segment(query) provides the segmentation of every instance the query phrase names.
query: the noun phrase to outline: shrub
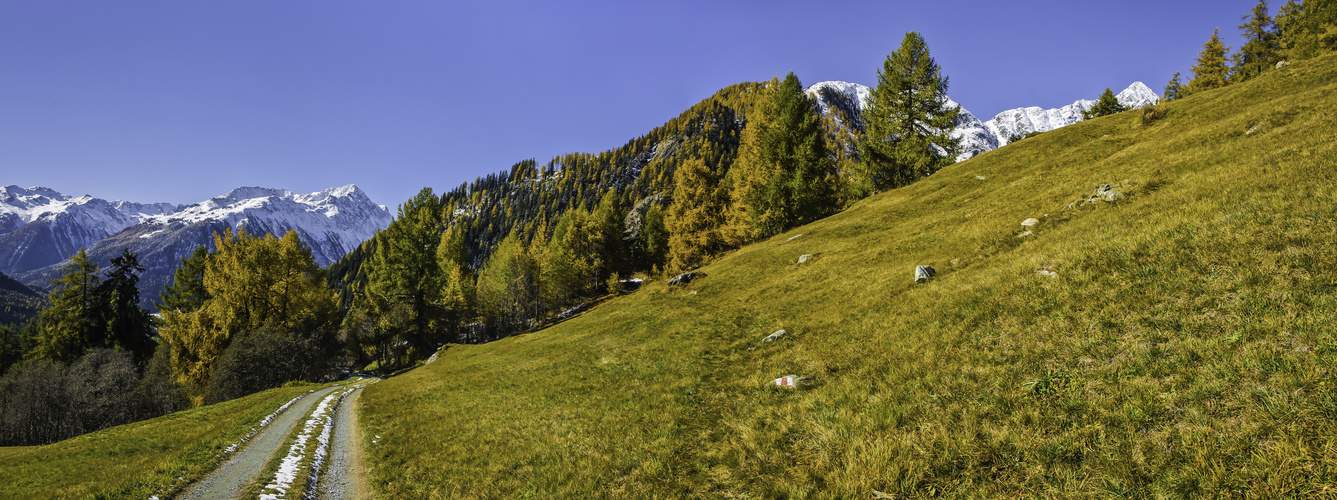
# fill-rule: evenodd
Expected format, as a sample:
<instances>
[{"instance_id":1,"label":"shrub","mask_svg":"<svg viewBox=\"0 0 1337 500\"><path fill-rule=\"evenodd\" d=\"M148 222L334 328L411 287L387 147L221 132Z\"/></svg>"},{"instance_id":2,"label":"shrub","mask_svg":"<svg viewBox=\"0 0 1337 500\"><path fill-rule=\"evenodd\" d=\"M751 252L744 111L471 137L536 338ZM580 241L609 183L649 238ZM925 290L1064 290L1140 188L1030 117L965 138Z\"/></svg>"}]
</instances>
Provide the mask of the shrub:
<instances>
[{"instance_id":1,"label":"shrub","mask_svg":"<svg viewBox=\"0 0 1337 500\"><path fill-rule=\"evenodd\" d=\"M54 442L64 435L63 423L68 404L65 394L63 366L57 362L46 360L36 360L18 365L0 379L0 445L30 445Z\"/></svg>"},{"instance_id":2,"label":"shrub","mask_svg":"<svg viewBox=\"0 0 1337 500\"><path fill-rule=\"evenodd\" d=\"M624 293L624 288L621 280L621 276L617 273L612 273L605 283L605 286L608 294L616 296Z\"/></svg>"},{"instance_id":3,"label":"shrub","mask_svg":"<svg viewBox=\"0 0 1337 500\"><path fill-rule=\"evenodd\" d=\"M232 399L263 390L276 387L293 380L314 380L328 372L328 358L318 341L298 335L281 334L268 327L263 327L232 342L219 358L211 376L205 401L210 404Z\"/></svg>"},{"instance_id":4,"label":"shrub","mask_svg":"<svg viewBox=\"0 0 1337 500\"><path fill-rule=\"evenodd\" d=\"M155 351L153 356L150 360L143 378L136 388L136 397L140 403L142 418L150 418L155 416L164 415L189 408L189 402L181 388L172 377L170 352L171 348L169 344L162 342Z\"/></svg>"},{"instance_id":5,"label":"shrub","mask_svg":"<svg viewBox=\"0 0 1337 500\"><path fill-rule=\"evenodd\" d=\"M67 433L72 436L134 421L138 414L139 406L133 395L139 380L139 374L131 353L127 351L102 348L92 350L71 364L66 374L65 388L68 399Z\"/></svg>"},{"instance_id":6,"label":"shrub","mask_svg":"<svg viewBox=\"0 0 1337 500\"><path fill-rule=\"evenodd\" d=\"M1141 108L1141 122L1143 126L1147 126L1164 117L1165 111L1161 105L1157 104L1158 105L1149 105Z\"/></svg>"}]
</instances>

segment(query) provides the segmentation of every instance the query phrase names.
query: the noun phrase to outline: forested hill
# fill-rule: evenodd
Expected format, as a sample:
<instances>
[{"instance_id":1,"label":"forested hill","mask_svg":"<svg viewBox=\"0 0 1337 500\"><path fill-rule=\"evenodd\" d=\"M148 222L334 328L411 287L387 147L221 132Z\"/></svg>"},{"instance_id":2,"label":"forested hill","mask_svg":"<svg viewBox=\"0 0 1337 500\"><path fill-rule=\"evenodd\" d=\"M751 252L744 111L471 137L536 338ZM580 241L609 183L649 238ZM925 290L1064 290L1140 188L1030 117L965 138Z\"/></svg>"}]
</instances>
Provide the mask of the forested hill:
<instances>
[{"instance_id":1,"label":"forested hill","mask_svg":"<svg viewBox=\"0 0 1337 500\"><path fill-rule=\"evenodd\" d=\"M0 325L9 324L19 324L35 316L44 304L44 296L10 277L0 273Z\"/></svg>"},{"instance_id":2,"label":"forested hill","mask_svg":"<svg viewBox=\"0 0 1337 500\"><path fill-rule=\"evenodd\" d=\"M480 270L499 242L514 230L528 243L539 229L547 227L569 209L582 206L592 209L611 191L615 193L619 206L628 211L640 203L642 212L653 201L663 209L673 197L675 169L689 158L700 157L718 178L722 178L736 156L748 106L763 87L761 83L749 82L729 86L693 106L675 118L617 149L598 153L571 153L556 157L543 164L531 159L516 163L511 168L464 183L439 197L449 225L463 229L472 269ZM349 299L349 285L367 279L361 265L370 255L376 240L372 239L331 266L330 278L347 306ZM625 228L634 248L637 226Z\"/></svg>"},{"instance_id":3,"label":"forested hill","mask_svg":"<svg viewBox=\"0 0 1337 500\"><path fill-rule=\"evenodd\" d=\"M672 198L674 170L687 158L700 157L719 176L732 164L736 154L750 96L756 93L760 83L743 83L728 87L688 109L676 118L617 149L596 154L575 153L559 156L541 165L532 160L523 161L504 171L464 184L442 195L441 203L454 218L453 222L468 228L465 240L470 243L474 267L478 269L494 246L514 228L520 229L529 239L538 227L555 220L565 211L584 205L592 210L611 189L616 193L621 207L630 208L639 201L657 194L667 200Z\"/></svg>"}]
</instances>

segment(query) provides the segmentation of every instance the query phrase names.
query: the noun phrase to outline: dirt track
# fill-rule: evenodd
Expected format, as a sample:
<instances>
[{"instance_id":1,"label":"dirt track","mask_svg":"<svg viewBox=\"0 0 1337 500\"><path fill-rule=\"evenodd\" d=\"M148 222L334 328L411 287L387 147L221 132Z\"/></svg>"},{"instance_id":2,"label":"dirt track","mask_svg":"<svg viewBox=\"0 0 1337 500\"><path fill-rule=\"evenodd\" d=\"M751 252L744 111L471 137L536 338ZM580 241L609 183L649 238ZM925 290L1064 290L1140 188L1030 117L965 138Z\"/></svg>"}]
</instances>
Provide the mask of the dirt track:
<instances>
[{"instance_id":1,"label":"dirt track","mask_svg":"<svg viewBox=\"0 0 1337 500\"><path fill-rule=\"evenodd\" d=\"M344 399L335 416L333 435L331 442L331 457L329 466L319 481L318 498L333 500L360 499L369 498L363 463L362 441L357 416L358 400L363 388L358 388Z\"/></svg>"},{"instance_id":2,"label":"dirt track","mask_svg":"<svg viewBox=\"0 0 1337 500\"><path fill-rule=\"evenodd\" d=\"M197 483L191 486L180 498L191 499L213 499L236 498L255 480L261 471L315 404L337 388L329 387L306 395L286 410L250 441L238 452L216 470Z\"/></svg>"}]
</instances>

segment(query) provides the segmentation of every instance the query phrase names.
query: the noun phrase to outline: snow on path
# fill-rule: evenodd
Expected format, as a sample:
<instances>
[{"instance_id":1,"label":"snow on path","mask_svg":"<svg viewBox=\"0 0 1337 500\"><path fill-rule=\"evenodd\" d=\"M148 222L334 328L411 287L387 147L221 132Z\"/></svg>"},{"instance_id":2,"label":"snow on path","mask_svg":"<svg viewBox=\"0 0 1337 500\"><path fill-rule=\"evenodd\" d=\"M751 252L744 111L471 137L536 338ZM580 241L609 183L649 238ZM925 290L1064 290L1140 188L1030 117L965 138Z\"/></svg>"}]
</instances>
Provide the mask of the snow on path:
<instances>
[{"instance_id":1,"label":"snow on path","mask_svg":"<svg viewBox=\"0 0 1337 500\"><path fill-rule=\"evenodd\" d=\"M180 498L191 499L207 499L236 498L256 477L286 440L298 423L315 402L333 392L336 388L330 387L289 402L291 406L285 411L265 418L272 421L239 451L212 473L188 489Z\"/></svg>"},{"instance_id":2,"label":"snow on path","mask_svg":"<svg viewBox=\"0 0 1337 500\"><path fill-rule=\"evenodd\" d=\"M334 423L334 411L348 394L362 387L359 385L337 394L331 393L324 397L307 419L301 432L290 447L288 453L282 461L271 482L266 485L259 498L263 500L276 500L284 498L300 471L307 457L307 447L314 434L316 438L316 446L308 467L309 472L307 487L308 492L314 492L318 487L318 481L325 458L328 454L328 446Z\"/></svg>"},{"instance_id":3,"label":"snow on path","mask_svg":"<svg viewBox=\"0 0 1337 500\"><path fill-rule=\"evenodd\" d=\"M358 399L361 392L360 388L347 396L336 412L334 423L334 435L332 440L329 464L320 477L317 497L326 500L346 500L370 498L363 462L362 440L357 415Z\"/></svg>"}]
</instances>

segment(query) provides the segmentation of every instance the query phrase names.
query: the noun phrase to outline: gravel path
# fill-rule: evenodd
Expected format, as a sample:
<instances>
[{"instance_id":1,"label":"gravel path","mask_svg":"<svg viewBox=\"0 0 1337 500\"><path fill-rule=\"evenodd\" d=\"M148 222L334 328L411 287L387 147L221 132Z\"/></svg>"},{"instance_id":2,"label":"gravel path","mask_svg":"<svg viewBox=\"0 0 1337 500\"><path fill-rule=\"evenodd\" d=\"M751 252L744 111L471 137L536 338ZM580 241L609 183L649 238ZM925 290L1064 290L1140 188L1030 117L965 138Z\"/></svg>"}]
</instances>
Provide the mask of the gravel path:
<instances>
[{"instance_id":1,"label":"gravel path","mask_svg":"<svg viewBox=\"0 0 1337 500\"><path fill-rule=\"evenodd\" d=\"M362 440L357 415L357 406L362 388L360 387L345 398L335 415L333 435L331 442L331 456L328 468L319 481L318 498L329 500L365 499L370 497L367 486L363 464Z\"/></svg>"},{"instance_id":2,"label":"gravel path","mask_svg":"<svg viewBox=\"0 0 1337 500\"><path fill-rule=\"evenodd\" d=\"M241 450L212 473L191 487L181 498L190 499L212 499L235 498L245 490L284 443L293 430L304 418L314 404L337 388L331 387L308 394L279 416L257 435Z\"/></svg>"}]
</instances>

